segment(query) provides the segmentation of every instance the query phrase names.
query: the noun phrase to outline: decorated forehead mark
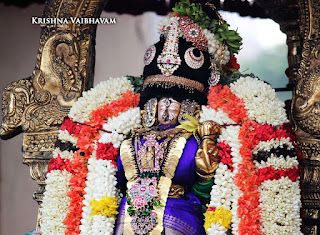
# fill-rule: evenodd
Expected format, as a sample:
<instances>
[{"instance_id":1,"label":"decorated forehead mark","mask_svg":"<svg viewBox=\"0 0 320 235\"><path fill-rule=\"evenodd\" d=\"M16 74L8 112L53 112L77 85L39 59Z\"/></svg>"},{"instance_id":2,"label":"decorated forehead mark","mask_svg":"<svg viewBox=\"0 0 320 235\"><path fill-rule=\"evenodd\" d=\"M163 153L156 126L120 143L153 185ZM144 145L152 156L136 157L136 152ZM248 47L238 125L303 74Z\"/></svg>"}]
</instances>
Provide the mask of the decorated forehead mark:
<instances>
[{"instance_id":1,"label":"decorated forehead mark","mask_svg":"<svg viewBox=\"0 0 320 235\"><path fill-rule=\"evenodd\" d=\"M161 54L158 56L157 61L157 66L165 76L169 76L173 74L174 71L178 69L181 64L181 60L178 54L178 47L179 37L178 28L178 24L174 22L172 22L168 25L164 25L162 29L164 31L168 29L169 27L169 31Z\"/></svg>"},{"instance_id":2,"label":"decorated forehead mark","mask_svg":"<svg viewBox=\"0 0 320 235\"><path fill-rule=\"evenodd\" d=\"M153 60L155 56L156 52L156 47L153 45L149 47L145 53L144 58L144 63L145 65L149 65Z\"/></svg>"}]
</instances>

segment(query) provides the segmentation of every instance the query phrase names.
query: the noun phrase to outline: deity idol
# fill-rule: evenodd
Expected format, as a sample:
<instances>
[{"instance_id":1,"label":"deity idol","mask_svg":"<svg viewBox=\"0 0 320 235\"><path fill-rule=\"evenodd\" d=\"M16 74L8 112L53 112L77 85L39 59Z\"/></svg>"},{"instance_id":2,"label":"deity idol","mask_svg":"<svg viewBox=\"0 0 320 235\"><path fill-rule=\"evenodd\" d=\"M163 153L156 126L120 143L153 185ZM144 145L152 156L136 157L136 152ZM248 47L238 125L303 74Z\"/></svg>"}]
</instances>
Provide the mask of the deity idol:
<instances>
[{"instance_id":1,"label":"deity idol","mask_svg":"<svg viewBox=\"0 0 320 235\"><path fill-rule=\"evenodd\" d=\"M56 149L47 174L47 185L42 208L42 230L44 234L226 234L301 234L299 173L295 139L288 127L284 106L270 86L254 77L241 75L234 56L241 46L241 38L221 17L212 4L190 4L187 0L177 4L172 14L160 23L160 41L147 50L144 57L145 68L142 78L143 85L139 94L133 85L140 82L132 77L111 78L85 93L73 106L60 131Z\"/></svg>"}]
</instances>

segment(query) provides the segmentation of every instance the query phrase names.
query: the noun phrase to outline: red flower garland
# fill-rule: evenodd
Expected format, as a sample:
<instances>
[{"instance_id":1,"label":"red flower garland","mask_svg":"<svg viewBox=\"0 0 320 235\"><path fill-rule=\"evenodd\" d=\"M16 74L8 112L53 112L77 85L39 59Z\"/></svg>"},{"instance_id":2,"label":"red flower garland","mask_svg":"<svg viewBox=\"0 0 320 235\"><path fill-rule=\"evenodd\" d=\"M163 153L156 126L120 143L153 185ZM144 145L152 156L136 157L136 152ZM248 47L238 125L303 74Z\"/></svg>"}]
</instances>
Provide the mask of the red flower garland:
<instances>
[{"instance_id":1,"label":"red flower garland","mask_svg":"<svg viewBox=\"0 0 320 235\"><path fill-rule=\"evenodd\" d=\"M252 155L251 150L261 141L267 141L273 139L277 139L291 137L290 135L283 126L275 127L267 124L261 125L255 122L245 122L240 129L239 138L241 144L240 153L243 163L239 165L239 170L235 177L235 183L243 193L243 196L238 199L238 209L237 214L241 220L239 224L239 234L261 234L259 222L260 217L259 198L258 188L263 181L280 179L282 177L289 177L291 181L296 181L299 176L299 172L298 168L293 168L285 170L276 170L272 167L268 167L256 170L253 162L252 161Z\"/></svg>"},{"instance_id":2,"label":"red flower garland","mask_svg":"<svg viewBox=\"0 0 320 235\"><path fill-rule=\"evenodd\" d=\"M94 149L96 141L101 137L99 131L108 118L117 116L122 112L129 110L129 108L138 106L140 95L134 95L132 91L128 90L121 98L91 112L91 120L83 124L75 123L66 117L60 129L63 130L67 130L69 134L77 137L77 146L79 149L73 156L72 160L66 159L61 159L60 155L50 160L48 173L53 170L61 170L65 169L72 173L71 178L69 182L70 190L67 194L70 198L69 212L63 222L67 227L64 233L71 235L79 234L82 216L83 201L84 199L87 175L88 173L87 162L91 155ZM97 143L97 159L111 160L115 167L118 154L118 150L110 143L105 144Z\"/></svg>"},{"instance_id":3,"label":"red flower garland","mask_svg":"<svg viewBox=\"0 0 320 235\"><path fill-rule=\"evenodd\" d=\"M61 125L60 130L67 130L70 135L78 135L80 132L81 128L82 128L80 124L75 123L67 117L64 119L64 123Z\"/></svg>"},{"instance_id":4,"label":"red flower garland","mask_svg":"<svg viewBox=\"0 0 320 235\"><path fill-rule=\"evenodd\" d=\"M208 103L210 107L216 110L220 108L234 121L239 124L242 124L239 133L239 139L241 146L239 152L242 159L242 163L238 165L239 169L234 179L234 183L239 187L243 194L238 200L238 207L237 214L240 219L238 229L239 235L250 234L261 234L260 225L260 212L259 201L260 195L258 192L258 188L264 180L273 179L278 179L283 176L288 177L293 181L297 180L299 176L298 168L293 168L282 171L280 170L275 170L271 167L266 168L256 171L256 168L252 160L252 154L251 150L258 145L260 141L267 141L273 139L278 139L290 137L290 139L295 146L293 135L287 130L286 123L282 126L276 127L267 124L262 125L253 121L249 121L243 100L233 94L228 86L216 85L210 89L208 96ZM219 148L219 154L222 159L221 161L229 166L232 165L232 160L227 146L223 142L218 144ZM237 61L230 61L231 64Z\"/></svg>"},{"instance_id":5,"label":"red flower garland","mask_svg":"<svg viewBox=\"0 0 320 235\"><path fill-rule=\"evenodd\" d=\"M97 149L96 153L97 159L110 160L111 160L114 166L116 167L117 163L118 153L118 149L114 148L113 144L111 143L104 144L102 143L97 143Z\"/></svg>"},{"instance_id":6,"label":"red flower garland","mask_svg":"<svg viewBox=\"0 0 320 235\"><path fill-rule=\"evenodd\" d=\"M71 173L72 173L72 171L71 164L69 159L63 159L59 156L61 155L59 153L58 156L55 158L50 159L49 164L48 163L49 167L48 173L49 173L53 170L58 170L63 171L61 170L66 170Z\"/></svg>"},{"instance_id":7,"label":"red flower garland","mask_svg":"<svg viewBox=\"0 0 320 235\"><path fill-rule=\"evenodd\" d=\"M219 151L218 153L221 158L221 162L227 165L232 172L233 170L233 163L231 153L231 148L228 144L224 143L226 142L224 139L224 141L217 144L217 149L218 147Z\"/></svg>"},{"instance_id":8,"label":"red flower garland","mask_svg":"<svg viewBox=\"0 0 320 235\"><path fill-rule=\"evenodd\" d=\"M257 174L259 184L267 180L278 180L282 177L287 177L293 182L295 182L299 177L299 169L295 167L285 170L276 170L271 166L268 167L260 169L256 172L256 176Z\"/></svg>"},{"instance_id":9,"label":"red flower garland","mask_svg":"<svg viewBox=\"0 0 320 235\"><path fill-rule=\"evenodd\" d=\"M231 92L230 88L226 85L222 87L222 86L223 85L219 84L217 86L211 87L207 97L208 99L208 103L210 107L216 109L221 108L224 112L228 114L231 119L237 123L240 123L245 121L248 119L243 99L241 99Z\"/></svg>"}]
</instances>

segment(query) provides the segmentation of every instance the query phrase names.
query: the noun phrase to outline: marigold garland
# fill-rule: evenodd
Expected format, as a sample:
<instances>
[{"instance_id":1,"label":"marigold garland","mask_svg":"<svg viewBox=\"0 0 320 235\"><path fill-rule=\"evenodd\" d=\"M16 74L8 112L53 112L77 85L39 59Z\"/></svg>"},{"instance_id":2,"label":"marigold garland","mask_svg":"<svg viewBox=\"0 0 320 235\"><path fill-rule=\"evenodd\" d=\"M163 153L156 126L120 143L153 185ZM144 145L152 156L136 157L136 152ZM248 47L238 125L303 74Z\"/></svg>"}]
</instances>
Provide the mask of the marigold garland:
<instances>
[{"instance_id":1,"label":"marigold garland","mask_svg":"<svg viewBox=\"0 0 320 235\"><path fill-rule=\"evenodd\" d=\"M204 214L205 218L205 222L204 227L206 231L209 229L212 223L218 223L222 226L226 228L230 228L231 220L232 216L232 212L222 207L219 208L214 210L213 207L211 210L210 206Z\"/></svg>"},{"instance_id":2,"label":"marigold garland","mask_svg":"<svg viewBox=\"0 0 320 235\"><path fill-rule=\"evenodd\" d=\"M118 199L114 197L110 197L106 195L102 197L100 201L96 200L95 199L90 202L90 204L92 207L92 216L100 214L107 217L112 217L116 219L116 215L118 214L117 208L118 210L118 205L117 203Z\"/></svg>"}]
</instances>

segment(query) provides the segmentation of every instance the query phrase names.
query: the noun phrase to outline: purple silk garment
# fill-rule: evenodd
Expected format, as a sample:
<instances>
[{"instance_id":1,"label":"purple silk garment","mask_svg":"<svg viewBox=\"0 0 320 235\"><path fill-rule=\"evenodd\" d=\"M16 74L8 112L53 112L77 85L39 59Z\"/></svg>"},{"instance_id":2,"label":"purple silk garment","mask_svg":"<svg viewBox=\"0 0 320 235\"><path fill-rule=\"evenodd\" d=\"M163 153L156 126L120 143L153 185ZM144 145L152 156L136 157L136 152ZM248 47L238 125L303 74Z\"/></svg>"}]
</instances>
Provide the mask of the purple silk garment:
<instances>
[{"instance_id":1,"label":"purple silk garment","mask_svg":"<svg viewBox=\"0 0 320 235\"><path fill-rule=\"evenodd\" d=\"M198 146L196 139L192 135L187 141L184 150L177 167L174 178L172 179L172 183L184 186L185 188L186 194L184 198L168 198L167 200L163 222L164 224L164 234L184 234L191 235L196 234L200 235L205 234L203 226L203 221L201 218L201 204L198 198L191 193L192 186L195 182L195 156ZM116 226L115 234L120 235L123 231L123 218L124 220L126 198L124 197L121 202L119 209L119 213ZM119 184L126 184L126 181L120 155L117 163L118 167L117 179ZM141 139L143 145L145 141Z\"/></svg>"}]
</instances>

